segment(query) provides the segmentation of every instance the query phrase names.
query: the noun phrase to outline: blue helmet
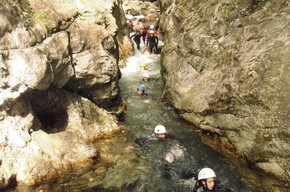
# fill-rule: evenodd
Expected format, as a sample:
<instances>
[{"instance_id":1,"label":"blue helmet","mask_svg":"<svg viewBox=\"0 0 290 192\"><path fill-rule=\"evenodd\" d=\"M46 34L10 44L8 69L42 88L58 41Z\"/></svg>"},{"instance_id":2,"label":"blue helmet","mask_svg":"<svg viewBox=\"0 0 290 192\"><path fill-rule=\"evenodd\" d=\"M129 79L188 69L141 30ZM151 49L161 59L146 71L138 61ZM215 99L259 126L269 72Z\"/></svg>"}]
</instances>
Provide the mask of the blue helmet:
<instances>
[{"instance_id":1,"label":"blue helmet","mask_svg":"<svg viewBox=\"0 0 290 192\"><path fill-rule=\"evenodd\" d=\"M145 87L142 85L141 85L137 87L137 90L143 90L141 91L145 92Z\"/></svg>"}]
</instances>

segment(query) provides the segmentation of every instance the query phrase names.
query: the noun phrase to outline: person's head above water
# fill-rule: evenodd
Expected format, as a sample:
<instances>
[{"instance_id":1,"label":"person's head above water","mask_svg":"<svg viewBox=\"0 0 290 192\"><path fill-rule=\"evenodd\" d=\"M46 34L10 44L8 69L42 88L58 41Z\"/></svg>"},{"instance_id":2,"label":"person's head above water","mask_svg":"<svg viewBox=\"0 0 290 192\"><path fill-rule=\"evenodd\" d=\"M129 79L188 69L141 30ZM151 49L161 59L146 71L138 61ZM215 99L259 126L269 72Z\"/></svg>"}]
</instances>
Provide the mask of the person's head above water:
<instances>
[{"instance_id":1,"label":"person's head above water","mask_svg":"<svg viewBox=\"0 0 290 192\"><path fill-rule=\"evenodd\" d=\"M140 66L141 69L146 69L144 70L148 69L145 67L147 67L145 63L141 63Z\"/></svg>"},{"instance_id":2,"label":"person's head above water","mask_svg":"<svg viewBox=\"0 0 290 192\"><path fill-rule=\"evenodd\" d=\"M212 169L208 168L204 168L200 170L198 174L198 180L200 181L204 188L205 188L211 191L214 190L215 185L215 181L216 175L214 171Z\"/></svg>"},{"instance_id":3,"label":"person's head above water","mask_svg":"<svg viewBox=\"0 0 290 192\"><path fill-rule=\"evenodd\" d=\"M145 71L143 75L143 81L147 82L148 81L150 80L149 72L147 71Z\"/></svg>"},{"instance_id":4,"label":"person's head above water","mask_svg":"<svg viewBox=\"0 0 290 192\"><path fill-rule=\"evenodd\" d=\"M165 138L167 133L165 127L162 125L157 125L154 130L154 133L157 138L165 139L163 138Z\"/></svg>"},{"instance_id":5,"label":"person's head above water","mask_svg":"<svg viewBox=\"0 0 290 192\"><path fill-rule=\"evenodd\" d=\"M137 94L139 95L143 95L145 92L145 87L142 85L141 85L137 87Z\"/></svg>"}]
</instances>

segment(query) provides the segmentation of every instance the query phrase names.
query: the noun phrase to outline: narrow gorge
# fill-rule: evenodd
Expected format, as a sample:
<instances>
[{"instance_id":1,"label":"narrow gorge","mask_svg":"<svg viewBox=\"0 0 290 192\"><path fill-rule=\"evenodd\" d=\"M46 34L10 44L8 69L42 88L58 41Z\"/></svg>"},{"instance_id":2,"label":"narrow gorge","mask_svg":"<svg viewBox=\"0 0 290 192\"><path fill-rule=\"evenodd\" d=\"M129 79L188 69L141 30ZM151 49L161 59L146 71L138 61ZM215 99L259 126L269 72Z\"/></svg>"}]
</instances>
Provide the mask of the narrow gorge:
<instances>
[{"instance_id":1,"label":"narrow gorge","mask_svg":"<svg viewBox=\"0 0 290 192\"><path fill-rule=\"evenodd\" d=\"M184 169L198 169L202 166L212 166L225 188L231 191L273 191L282 192L290 190L289 142L290 122L290 4L288 0L214 0L210 1L200 0L185 1L179 0L37 0L1 0L0 8L0 190L15 191L188 191L180 172ZM184 160L172 166L171 179L162 177L164 162L159 159L157 149L149 159L141 148L128 152L125 147L132 144L136 138L149 136L156 124L162 124L183 142L186 152ZM139 25L148 29L153 24L158 31L160 54L152 55L146 52L146 46L141 40L141 52L130 37L138 30ZM135 95L136 87L141 84L140 65L146 63L153 81L146 85L146 99ZM128 31L128 20L134 20L134 33Z\"/></svg>"}]
</instances>

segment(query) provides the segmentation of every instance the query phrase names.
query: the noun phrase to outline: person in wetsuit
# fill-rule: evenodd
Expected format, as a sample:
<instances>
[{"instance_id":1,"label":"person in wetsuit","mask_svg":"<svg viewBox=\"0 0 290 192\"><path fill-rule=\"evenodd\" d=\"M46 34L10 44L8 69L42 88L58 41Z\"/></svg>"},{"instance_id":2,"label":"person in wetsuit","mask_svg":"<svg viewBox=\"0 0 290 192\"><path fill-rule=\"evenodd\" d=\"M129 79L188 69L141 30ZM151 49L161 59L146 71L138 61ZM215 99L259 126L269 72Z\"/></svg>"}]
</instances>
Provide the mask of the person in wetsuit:
<instances>
[{"instance_id":1,"label":"person in wetsuit","mask_svg":"<svg viewBox=\"0 0 290 192\"><path fill-rule=\"evenodd\" d=\"M198 175L195 171L191 172L190 172L191 177L189 178L179 180L184 184L182 185L186 185L191 191L196 192L232 192L232 190L223 186L222 184L216 181L216 175L214 171L210 168L202 168L198 173Z\"/></svg>"},{"instance_id":2,"label":"person in wetsuit","mask_svg":"<svg viewBox=\"0 0 290 192\"><path fill-rule=\"evenodd\" d=\"M150 82L150 78L149 73L147 70L143 73L143 77L142 81L148 82L149 80Z\"/></svg>"},{"instance_id":3,"label":"person in wetsuit","mask_svg":"<svg viewBox=\"0 0 290 192\"><path fill-rule=\"evenodd\" d=\"M137 87L137 92L136 90L137 95L145 95L145 87L142 85L141 85Z\"/></svg>"},{"instance_id":4,"label":"person in wetsuit","mask_svg":"<svg viewBox=\"0 0 290 192\"><path fill-rule=\"evenodd\" d=\"M147 48L149 45L149 51L151 55L153 52L154 47L156 50L155 54L156 52L157 54L158 46L157 48L158 44L158 37L156 36L155 35L153 30L151 30L150 33L150 35L147 40Z\"/></svg>"},{"instance_id":5,"label":"person in wetsuit","mask_svg":"<svg viewBox=\"0 0 290 192\"><path fill-rule=\"evenodd\" d=\"M137 46L138 51L140 49L141 37L143 37L143 41L146 41L144 39L144 35L145 33L143 28L139 28L141 29L135 33L135 34L131 36L135 42Z\"/></svg>"},{"instance_id":6,"label":"person in wetsuit","mask_svg":"<svg viewBox=\"0 0 290 192\"><path fill-rule=\"evenodd\" d=\"M167 134L165 127L162 125L157 125L154 130L154 134L149 137L143 138L138 138L134 140L136 144L140 147L142 147L142 150L145 155L149 157L155 157L152 159L157 159L159 160L155 161L156 165L162 172L162 177L166 179L171 179L175 178L177 174L174 169L175 163L184 158L184 150L182 142L173 136L169 134ZM131 150L135 148L135 147L131 145L127 147L126 146L125 150Z\"/></svg>"}]
</instances>

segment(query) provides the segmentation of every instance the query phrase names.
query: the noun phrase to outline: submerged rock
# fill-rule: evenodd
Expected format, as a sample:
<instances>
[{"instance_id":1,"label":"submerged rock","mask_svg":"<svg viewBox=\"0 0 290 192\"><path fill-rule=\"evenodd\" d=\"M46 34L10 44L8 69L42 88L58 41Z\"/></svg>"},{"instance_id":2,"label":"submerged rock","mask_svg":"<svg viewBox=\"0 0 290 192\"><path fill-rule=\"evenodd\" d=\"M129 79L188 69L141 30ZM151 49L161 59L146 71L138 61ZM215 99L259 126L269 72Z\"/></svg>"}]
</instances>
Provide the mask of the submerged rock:
<instances>
[{"instance_id":1,"label":"submerged rock","mask_svg":"<svg viewBox=\"0 0 290 192\"><path fill-rule=\"evenodd\" d=\"M116 123L116 119L99 107L104 108L116 116L120 116L124 113L125 107L118 84L121 75L118 66L119 61L126 58L133 50L120 0L104 1L100 0L78 1L65 1L61 0L51 1L11 1L5 0L0 2L0 103L0 187L4 187L11 182L33 184L58 176L83 162L91 163L97 152L91 143L96 138L119 129Z\"/></svg>"},{"instance_id":2,"label":"submerged rock","mask_svg":"<svg viewBox=\"0 0 290 192\"><path fill-rule=\"evenodd\" d=\"M168 1L159 0L161 8L161 30L165 32L165 46L162 53L162 74L165 80L165 88L163 96L180 114L185 119L202 129L227 139L222 139L228 150L248 160L266 172L272 174L289 183L289 161L290 93L289 89L290 83L289 56L290 48L289 27L290 3L285 0L260 2L256 1L181 1L174 0Z\"/></svg>"}]
</instances>

